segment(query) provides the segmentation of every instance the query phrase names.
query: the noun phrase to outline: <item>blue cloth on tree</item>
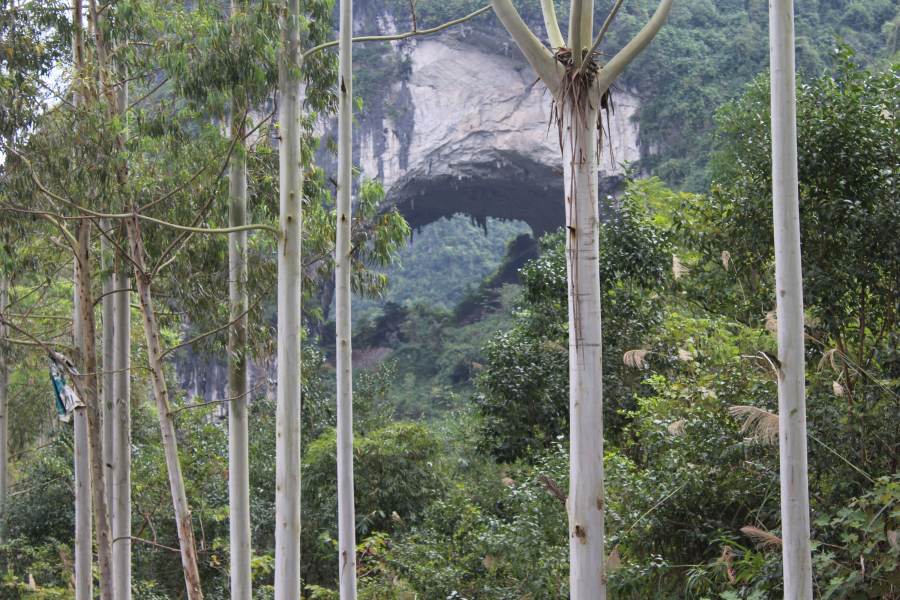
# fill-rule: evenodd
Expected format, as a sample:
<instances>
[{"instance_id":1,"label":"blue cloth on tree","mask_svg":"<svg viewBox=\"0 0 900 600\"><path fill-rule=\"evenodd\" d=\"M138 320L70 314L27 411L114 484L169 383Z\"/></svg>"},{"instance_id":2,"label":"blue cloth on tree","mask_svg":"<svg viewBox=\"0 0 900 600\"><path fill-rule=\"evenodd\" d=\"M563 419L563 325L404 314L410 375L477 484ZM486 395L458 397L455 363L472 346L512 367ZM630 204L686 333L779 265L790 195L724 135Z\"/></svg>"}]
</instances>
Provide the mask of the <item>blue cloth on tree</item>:
<instances>
[{"instance_id":1,"label":"blue cloth on tree","mask_svg":"<svg viewBox=\"0 0 900 600\"><path fill-rule=\"evenodd\" d=\"M70 422L72 413L76 407L83 407L84 403L74 392L66 382L64 374L66 370L76 375L78 374L71 362L59 353L52 352L49 354L50 364L50 374L53 385L58 413L60 421L65 422Z\"/></svg>"}]
</instances>

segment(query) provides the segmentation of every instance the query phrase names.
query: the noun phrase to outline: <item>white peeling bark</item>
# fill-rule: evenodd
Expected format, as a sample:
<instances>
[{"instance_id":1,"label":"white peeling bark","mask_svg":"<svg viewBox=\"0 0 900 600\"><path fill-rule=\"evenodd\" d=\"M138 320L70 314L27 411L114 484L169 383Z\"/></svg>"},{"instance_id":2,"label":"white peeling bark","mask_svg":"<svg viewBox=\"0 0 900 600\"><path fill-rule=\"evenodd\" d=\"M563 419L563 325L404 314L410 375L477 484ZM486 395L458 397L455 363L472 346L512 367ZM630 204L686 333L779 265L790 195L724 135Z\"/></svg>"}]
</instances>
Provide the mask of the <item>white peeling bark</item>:
<instances>
[{"instance_id":1,"label":"white peeling bark","mask_svg":"<svg viewBox=\"0 0 900 600\"><path fill-rule=\"evenodd\" d=\"M299 50L300 0L282 0L282 54L279 73L281 106L279 120L281 138L279 147L280 235L278 242L277 349L276 461L275 600L299 600L302 596L302 584L300 572L301 498L301 351L302 331L301 308L301 235L302 178L300 126L301 108L299 71L301 64Z\"/></svg>"},{"instance_id":2,"label":"white peeling bark","mask_svg":"<svg viewBox=\"0 0 900 600\"><path fill-rule=\"evenodd\" d=\"M352 153L352 32L353 10L352 0L340 0L339 60L339 98L338 177L336 207L336 318L337 429L338 547L340 600L357 600L355 520L353 468L352 376L351 313L351 221Z\"/></svg>"},{"instance_id":3,"label":"white peeling bark","mask_svg":"<svg viewBox=\"0 0 900 600\"><path fill-rule=\"evenodd\" d=\"M92 536L91 489L87 407L74 410L73 420L74 438L75 536L75 592L76 600L93 600L92 571ZM78 260L75 256L73 272L73 343L76 354L80 355L84 337L81 314L81 298L78 285L80 278ZM81 362L77 355L74 359L76 364Z\"/></svg>"},{"instance_id":4,"label":"white peeling bark","mask_svg":"<svg viewBox=\"0 0 900 600\"><path fill-rule=\"evenodd\" d=\"M91 486L96 546L99 570L98 586L101 600L112 599L111 583L112 573L111 534L104 473L102 434L100 420L100 381L96 342L97 333L92 288L90 257L91 227L89 222L84 222L80 226L76 251L76 260L79 265L77 287L80 296L82 337L82 356L84 367L82 376L85 408L83 412L87 413Z\"/></svg>"},{"instance_id":5,"label":"white peeling bark","mask_svg":"<svg viewBox=\"0 0 900 600\"><path fill-rule=\"evenodd\" d=\"M231 600L251 600L251 538L249 494L249 465L247 397L248 386L247 337L248 318L246 314L238 318L246 309L248 301L246 286L246 231L229 233L229 294L232 320L238 319L229 329L229 351L228 376L229 394L233 398L229 403L229 487L231 574ZM246 225L247 178L243 129L240 116L243 110L238 102L233 101L231 111L231 136L239 138L232 158L229 179L229 218L230 228Z\"/></svg>"},{"instance_id":6,"label":"white peeling bark","mask_svg":"<svg viewBox=\"0 0 900 600\"><path fill-rule=\"evenodd\" d=\"M136 267L135 280L140 306L147 349L148 366L161 432L175 516L188 600L202 600L202 595L193 526L178 454L174 417L170 412L168 393L163 364L160 358L161 346L158 321L152 303L150 282L144 259L144 249L137 217L126 219L131 258Z\"/></svg>"},{"instance_id":7,"label":"white peeling bark","mask_svg":"<svg viewBox=\"0 0 900 600\"><path fill-rule=\"evenodd\" d=\"M132 576L131 569L132 547L131 536L131 424L130 403L131 393L131 294L128 290L131 286L124 257L120 257L119 267L113 284L118 293L114 294L114 317L113 398L114 404L113 417L114 421L113 440L114 451L113 482L114 507L112 520L113 538L113 590L117 600L131 600L132 593L131 584ZM120 115L128 103L127 67L124 60L118 60L116 64L119 83L116 89L117 110ZM124 134L119 137L120 147L124 147Z\"/></svg>"},{"instance_id":8,"label":"white peeling bark","mask_svg":"<svg viewBox=\"0 0 900 600\"><path fill-rule=\"evenodd\" d=\"M8 480L8 369L7 358L5 351L0 357L0 544L6 543L6 504ZM4 270L0 278L0 312L3 316L4 321L8 319L7 310L9 302L9 274ZM8 327L4 324L0 324L0 336L4 341L8 336Z\"/></svg>"},{"instance_id":9,"label":"white peeling bark","mask_svg":"<svg viewBox=\"0 0 900 600\"><path fill-rule=\"evenodd\" d=\"M113 445L114 449L113 486L114 506L112 523L113 533L113 588L116 600L131 600L131 501L130 494L131 448L130 385L131 367L130 330L131 293L127 291L130 287L130 280L124 273L123 265L113 284L118 293L114 294L114 325L113 390Z\"/></svg>"},{"instance_id":10,"label":"white peeling bark","mask_svg":"<svg viewBox=\"0 0 900 600\"><path fill-rule=\"evenodd\" d=\"M570 480L567 506L569 522L570 570L570 593L573 600L604 600L606 596L604 565L604 474L603 461L601 304L599 270L599 238L596 110L587 107L585 119L576 118L574 108L565 106L562 134L566 199L565 204L567 228L566 246L568 281L570 380ZM592 94L591 106L599 107L599 96Z\"/></svg>"},{"instance_id":11,"label":"white peeling bark","mask_svg":"<svg viewBox=\"0 0 900 600\"><path fill-rule=\"evenodd\" d=\"M101 283L102 303L101 317L102 329L101 351L102 355L101 365L102 373L101 380L102 386L100 399L101 403L102 443L104 477L107 505L111 522L115 521L115 508L113 488L113 464L115 460L113 443L114 411L113 381L114 377L113 359L114 333L114 311L115 295L110 293L114 290L114 282L112 277L104 277ZM101 269L105 272L112 264L107 237L101 234ZM101 221L101 229L106 233L110 228L109 221L105 219Z\"/></svg>"},{"instance_id":12,"label":"white peeling bark","mask_svg":"<svg viewBox=\"0 0 900 600\"><path fill-rule=\"evenodd\" d=\"M784 600L813 600L810 537L805 390L804 325L798 181L794 20L792 0L772 0L770 4L771 98L772 127L774 240L776 264L775 272L778 326L778 358L780 362L778 386L780 425L779 429L784 591Z\"/></svg>"}]
</instances>

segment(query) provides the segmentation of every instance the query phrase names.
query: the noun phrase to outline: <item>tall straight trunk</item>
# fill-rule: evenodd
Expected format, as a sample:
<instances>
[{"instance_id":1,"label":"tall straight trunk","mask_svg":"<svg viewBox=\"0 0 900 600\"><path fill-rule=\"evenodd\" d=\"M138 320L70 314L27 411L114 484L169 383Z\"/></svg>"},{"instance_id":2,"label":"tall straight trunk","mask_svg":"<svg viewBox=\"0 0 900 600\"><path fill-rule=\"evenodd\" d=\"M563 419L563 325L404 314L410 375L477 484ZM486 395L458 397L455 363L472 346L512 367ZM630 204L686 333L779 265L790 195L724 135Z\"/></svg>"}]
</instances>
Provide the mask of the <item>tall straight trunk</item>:
<instances>
[{"instance_id":1,"label":"tall straight trunk","mask_svg":"<svg viewBox=\"0 0 900 600\"><path fill-rule=\"evenodd\" d=\"M229 294L232 320L238 319L229 330L228 384L232 399L229 404L229 492L231 568L231 600L250 600L252 591L251 582L251 536L249 494L248 405L247 314L238 318L246 309L248 302L246 286L246 231L229 233ZM238 139L232 159L230 174L229 221L231 227L244 226L246 221L247 179L244 140L245 133L240 116L244 109L238 101L232 101L231 136ZM233 3L232 12L236 10Z\"/></svg>"},{"instance_id":2,"label":"tall straight trunk","mask_svg":"<svg viewBox=\"0 0 900 600\"><path fill-rule=\"evenodd\" d=\"M601 301L598 263L599 241L596 108L599 104L596 95L584 110L586 117L578 117L578 107L571 105L564 107L562 136L566 198L565 204L567 228L566 247L568 282L570 376L570 477L568 501L570 564L570 592L573 599L603 600L606 596L604 565L604 471L603 458Z\"/></svg>"},{"instance_id":3,"label":"tall straight trunk","mask_svg":"<svg viewBox=\"0 0 900 600\"><path fill-rule=\"evenodd\" d=\"M126 273L126 262L124 257L119 257L119 264L113 285L117 292L114 296L114 322L113 391L112 396L114 403L113 418L114 422L113 433L113 481L114 507L112 520L113 538L113 590L117 600L131 600L131 519L131 430L130 400L131 354L131 307L130 280ZM127 68L124 60L118 60L116 64L119 83L116 91L117 109L127 106L128 98Z\"/></svg>"},{"instance_id":4,"label":"tall straight trunk","mask_svg":"<svg viewBox=\"0 0 900 600\"><path fill-rule=\"evenodd\" d=\"M778 358L781 364L778 375L781 500L784 588L784 600L812 600L812 592L805 389L804 324L799 206L794 21L793 0L771 0L770 5L770 35L773 190L774 240L776 264L775 270L778 328Z\"/></svg>"},{"instance_id":5,"label":"tall straight trunk","mask_svg":"<svg viewBox=\"0 0 900 600\"><path fill-rule=\"evenodd\" d=\"M278 250L276 448L275 600L299 600L303 594L300 571L301 499L301 358L302 323L301 316L301 237L303 168L301 164L300 93L299 70L302 66L299 50L300 0L283 0L282 21L282 53L280 61L279 83L281 99L279 122L281 137L279 148L280 210Z\"/></svg>"},{"instance_id":6,"label":"tall straight trunk","mask_svg":"<svg viewBox=\"0 0 900 600\"><path fill-rule=\"evenodd\" d=\"M6 504L8 480L8 369L6 352L0 353L0 545L6 542ZM9 304L9 275L5 269L0 276L0 312L5 322L9 317L6 310ZM8 336L8 327L4 324L0 324L0 337L5 341Z\"/></svg>"},{"instance_id":7,"label":"tall straight trunk","mask_svg":"<svg viewBox=\"0 0 900 600\"><path fill-rule=\"evenodd\" d=\"M564 167L569 320L570 404L570 481L567 505L570 547L570 599L575 600L604 600L606 596L604 540L604 484L603 461L601 294L599 274L598 162L597 118L601 99L621 72L652 40L666 21L675 0L661 0L657 10L640 32L600 69L584 64L583 50L598 47L621 2L615 5L592 45L593 0L570 0L569 44L571 64L561 65L568 53L550 53L524 22L510 0L490 0L495 12L531 65L554 96L557 106ZM559 43L563 36L558 29L553 1L541 1L550 43Z\"/></svg>"},{"instance_id":8,"label":"tall straight trunk","mask_svg":"<svg viewBox=\"0 0 900 600\"><path fill-rule=\"evenodd\" d=\"M153 389L161 432L173 503L188 600L202 600L202 595L193 526L178 454L174 415L171 414L163 364L160 358L161 348L159 325L152 303L150 282L144 259L144 249L137 215L126 220L131 258L135 266L135 279L147 348L148 368Z\"/></svg>"},{"instance_id":9,"label":"tall straight trunk","mask_svg":"<svg viewBox=\"0 0 900 600\"><path fill-rule=\"evenodd\" d=\"M131 497L130 472L131 468L130 405L130 310L130 280L124 272L124 265L120 265L120 270L115 279L114 310L115 326L113 368L114 372L113 393L114 408L113 413L113 486L114 505L112 526L113 530L113 589L117 600L131 600Z\"/></svg>"},{"instance_id":10,"label":"tall straight trunk","mask_svg":"<svg viewBox=\"0 0 900 600\"><path fill-rule=\"evenodd\" d=\"M76 600L93 600L92 556L92 546L91 486L87 406L75 409L73 417L74 441L75 517L75 592ZM80 364L84 337L81 317L82 303L78 283L80 279L78 260L75 256L73 271L73 343L76 354L74 358L75 364Z\"/></svg>"},{"instance_id":11,"label":"tall straight trunk","mask_svg":"<svg viewBox=\"0 0 900 600\"><path fill-rule=\"evenodd\" d=\"M76 259L79 264L77 286L80 297L82 329L82 353L84 364L83 382L82 389L87 397L82 399L86 406L84 410L88 417L89 452L91 469L93 511L99 571L99 588L101 600L111 599L111 569L112 565L111 550L111 532L105 487L102 439L100 420L100 382L96 348L96 327L89 251L91 239L91 227L89 221L85 221L80 227L76 255Z\"/></svg>"},{"instance_id":12,"label":"tall straight trunk","mask_svg":"<svg viewBox=\"0 0 900 600\"><path fill-rule=\"evenodd\" d=\"M101 284L102 300L102 339L101 346L102 358L101 365L102 371L101 414L104 479L107 505L111 522L115 522L115 508L113 488L113 464L115 460L113 444L114 413L113 377L114 304L115 299L112 293L114 285L113 278L104 276ZM105 273L111 265L110 254L107 238L101 234L101 269ZM101 229L107 232L110 228L109 221L104 219L101 223ZM114 582L112 588L115 594Z\"/></svg>"},{"instance_id":13,"label":"tall straight trunk","mask_svg":"<svg viewBox=\"0 0 900 600\"><path fill-rule=\"evenodd\" d=\"M353 9L352 0L340 0L339 63L339 115L336 247L336 315L337 425L337 458L339 578L340 600L357 600L355 519L353 464L352 350L351 341L351 231L352 143L352 25Z\"/></svg>"}]
</instances>

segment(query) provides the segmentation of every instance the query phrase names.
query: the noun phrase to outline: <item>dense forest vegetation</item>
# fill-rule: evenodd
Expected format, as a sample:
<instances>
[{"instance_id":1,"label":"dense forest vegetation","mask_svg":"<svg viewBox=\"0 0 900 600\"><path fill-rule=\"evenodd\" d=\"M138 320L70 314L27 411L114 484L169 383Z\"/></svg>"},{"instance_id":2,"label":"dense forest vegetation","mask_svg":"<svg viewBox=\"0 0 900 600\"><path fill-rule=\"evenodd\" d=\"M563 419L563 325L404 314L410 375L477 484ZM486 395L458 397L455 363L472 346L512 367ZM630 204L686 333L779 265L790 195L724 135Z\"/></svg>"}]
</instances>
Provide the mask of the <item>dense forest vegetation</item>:
<instances>
[{"instance_id":1,"label":"dense forest vegetation","mask_svg":"<svg viewBox=\"0 0 900 600\"><path fill-rule=\"evenodd\" d=\"M0 598L74 598L85 576L102 598L110 576L103 544L130 548L129 594L116 590L116 599L235 598L234 420L235 411L246 411L248 566L253 598L284 598L282 574L286 371L303 388L295 406L301 495L295 498L302 598L337 599L347 571L365 600L580 600L570 587L571 348L569 226L534 240L521 223L490 221L485 231L461 215L413 234L397 211L379 211L385 194L379 183L355 178L353 211L347 220L336 203L341 184L313 163L316 149L334 150L334 141L315 138L315 121L336 111L339 94L336 54L316 50L334 36L331 2L196 4L120 0L85 11L51 2L7 3L0 12L0 273L0 344L8 477L0 507ZM603 493L596 506L605 514L603 586L613 598L775 599L785 597L779 454L777 303L772 217L772 147L766 3L756 0L676 1L666 26L619 80L643 93L641 128L650 153L627 177L617 198L603 198L596 253L601 292ZM797 98L812 581L815 598L900 598L900 303L900 201L897 192L900 68L890 66L900 38L900 4L894 0L797 2ZM352 403L355 560L339 562L341 335L334 332L343 315L330 281L342 267L354 294ZM74 504L85 479L110 482L122 464L95 451L85 460L81 443L110 449L103 424L128 423L126 436L108 431L131 458L127 523L110 519L121 487L95 492L86 512ZM177 386L176 369L188 353L225 362L246 387L229 380L231 399L205 399ZM621 49L649 19L656 3L626 0L608 33L606 52ZM418 27L438 25L481 8L468 0L419 0ZM95 522L94 568L83 569L76 536L86 515ZM283 115L286 81L306 88L294 128ZM292 364L280 332L289 316L299 325ZM361 111L385 73L360 77ZM299 60L281 47L291 28L302 31ZM73 410L59 393L67 384L89 405ZM540 3L529 0L519 7L528 23L540 22ZM293 284L303 294L286 314L282 291ZM293 177L282 158L291 143L299 148ZM296 281L284 276L284 260L296 253ZM614 5L605 0L594 7L600 23ZM246 221L234 219L242 184ZM384 57L362 51L362 69ZM347 262L336 241L347 226ZM559 22L568 21L568 6L558 5ZM284 211L294 193L298 214Z\"/></svg>"}]
</instances>

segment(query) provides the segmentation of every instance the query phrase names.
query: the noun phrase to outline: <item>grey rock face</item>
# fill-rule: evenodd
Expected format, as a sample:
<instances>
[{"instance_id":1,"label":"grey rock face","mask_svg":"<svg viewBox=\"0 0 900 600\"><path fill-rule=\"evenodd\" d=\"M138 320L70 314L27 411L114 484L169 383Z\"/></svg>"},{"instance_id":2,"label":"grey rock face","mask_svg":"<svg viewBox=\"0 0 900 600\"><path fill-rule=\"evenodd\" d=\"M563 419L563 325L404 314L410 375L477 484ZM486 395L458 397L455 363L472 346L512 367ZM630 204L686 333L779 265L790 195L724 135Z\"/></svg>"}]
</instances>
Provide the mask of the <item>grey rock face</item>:
<instances>
[{"instance_id":1,"label":"grey rock face","mask_svg":"<svg viewBox=\"0 0 900 600\"><path fill-rule=\"evenodd\" d=\"M456 213L469 214L480 220L489 217L523 220L538 234L564 225L564 178L553 170L562 168L557 127L551 122L552 95L540 81L505 31L484 25L466 24L427 36L392 42L392 50L408 64L407 74L383 87L389 90L373 102L369 98L354 133L354 162L366 177L382 179L386 192L386 208L395 205L415 228ZM611 136L604 135L599 193L608 195L618 189L623 171L619 163L640 159L639 127L632 117L639 108L639 98L625 89L613 93L615 111L602 124ZM386 8L370 8L357 24L369 23L366 35L371 34L372 13L381 36L402 30Z\"/></svg>"}]
</instances>

